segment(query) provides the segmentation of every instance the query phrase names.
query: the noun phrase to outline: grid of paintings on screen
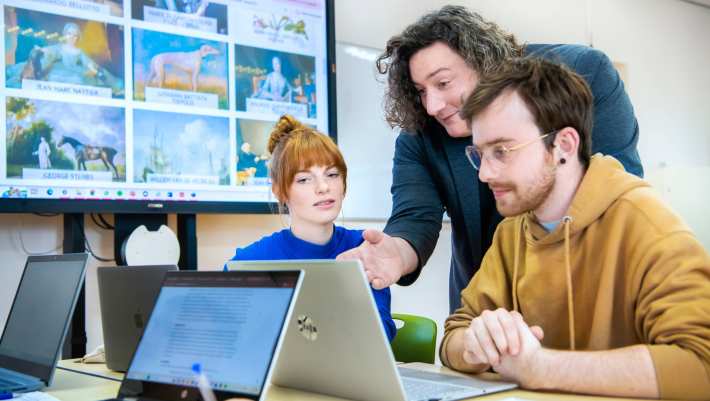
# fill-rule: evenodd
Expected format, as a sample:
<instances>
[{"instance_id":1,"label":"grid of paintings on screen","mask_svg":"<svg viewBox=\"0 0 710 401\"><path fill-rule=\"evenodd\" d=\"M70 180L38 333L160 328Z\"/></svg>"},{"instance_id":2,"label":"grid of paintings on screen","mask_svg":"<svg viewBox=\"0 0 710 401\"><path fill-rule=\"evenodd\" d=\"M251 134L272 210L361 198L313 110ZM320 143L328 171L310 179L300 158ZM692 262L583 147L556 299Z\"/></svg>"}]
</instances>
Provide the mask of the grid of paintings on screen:
<instances>
[{"instance_id":1,"label":"grid of paintings on screen","mask_svg":"<svg viewBox=\"0 0 710 401\"><path fill-rule=\"evenodd\" d=\"M3 197L109 199L149 199L225 201L269 201L269 192L267 139L275 121L285 112L327 132L327 77L325 0L0 0L3 14L4 70L2 97L5 108L0 145L0 189Z\"/></svg>"}]
</instances>

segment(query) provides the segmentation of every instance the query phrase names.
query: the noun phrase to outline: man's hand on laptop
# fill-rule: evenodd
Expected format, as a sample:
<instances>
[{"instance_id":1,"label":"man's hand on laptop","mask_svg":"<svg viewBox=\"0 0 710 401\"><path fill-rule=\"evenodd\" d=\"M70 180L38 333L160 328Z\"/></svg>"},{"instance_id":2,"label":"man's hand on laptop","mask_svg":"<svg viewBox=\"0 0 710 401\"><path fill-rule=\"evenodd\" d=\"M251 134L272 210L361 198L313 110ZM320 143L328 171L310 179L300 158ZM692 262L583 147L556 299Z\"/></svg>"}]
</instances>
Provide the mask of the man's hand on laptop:
<instances>
[{"instance_id":1,"label":"man's hand on laptop","mask_svg":"<svg viewBox=\"0 0 710 401\"><path fill-rule=\"evenodd\" d=\"M368 280L374 289L380 289L388 287L394 284L404 275L413 271L417 265L416 254L410 245L403 239L390 236L380 231L369 229L363 232L364 241L361 245L337 256L337 260L359 259L363 264Z\"/></svg>"},{"instance_id":2,"label":"man's hand on laptop","mask_svg":"<svg viewBox=\"0 0 710 401\"><path fill-rule=\"evenodd\" d=\"M500 308L494 311L486 310L479 316L473 319L470 325L464 332L464 350L463 359L468 363L474 365L489 365L497 372L506 378L515 380L522 384L523 376L533 362L537 353L541 348L540 341L544 336L543 330L538 326L529 327L524 321L520 313Z\"/></svg>"}]
</instances>

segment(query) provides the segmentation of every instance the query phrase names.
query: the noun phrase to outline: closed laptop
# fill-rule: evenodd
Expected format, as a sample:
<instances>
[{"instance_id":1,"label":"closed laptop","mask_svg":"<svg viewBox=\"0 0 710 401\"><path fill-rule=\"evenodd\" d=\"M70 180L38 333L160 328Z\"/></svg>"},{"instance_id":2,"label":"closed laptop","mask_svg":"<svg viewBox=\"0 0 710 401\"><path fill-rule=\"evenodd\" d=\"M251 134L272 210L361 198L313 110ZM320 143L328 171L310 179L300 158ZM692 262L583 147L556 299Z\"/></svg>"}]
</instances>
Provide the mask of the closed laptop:
<instances>
[{"instance_id":1,"label":"closed laptop","mask_svg":"<svg viewBox=\"0 0 710 401\"><path fill-rule=\"evenodd\" d=\"M152 309L166 272L178 270L176 265L157 265L155 266L134 266L100 267L97 272L99 296L106 364L109 369L122 372L126 371Z\"/></svg>"}]
</instances>

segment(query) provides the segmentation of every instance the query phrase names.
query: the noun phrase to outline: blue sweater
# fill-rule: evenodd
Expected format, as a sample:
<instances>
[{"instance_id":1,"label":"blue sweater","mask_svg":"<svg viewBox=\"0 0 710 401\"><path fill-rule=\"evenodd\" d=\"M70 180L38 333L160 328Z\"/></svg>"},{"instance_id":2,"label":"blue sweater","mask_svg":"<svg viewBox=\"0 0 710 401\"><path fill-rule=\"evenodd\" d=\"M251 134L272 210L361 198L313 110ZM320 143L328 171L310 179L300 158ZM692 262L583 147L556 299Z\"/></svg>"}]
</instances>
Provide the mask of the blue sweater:
<instances>
[{"instance_id":1,"label":"blue sweater","mask_svg":"<svg viewBox=\"0 0 710 401\"><path fill-rule=\"evenodd\" d=\"M334 232L329 242L323 245L314 244L300 239L294 236L290 229L285 229L265 237L244 248L237 248L235 256L230 260L274 260L297 259L334 259L339 254L345 251L356 247L362 243L362 230L349 230L335 225ZM391 297L389 287L381 290L371 289L388 339L392 341L396 333L396 327L390 313Z\"/></svg>"}]
</instances>

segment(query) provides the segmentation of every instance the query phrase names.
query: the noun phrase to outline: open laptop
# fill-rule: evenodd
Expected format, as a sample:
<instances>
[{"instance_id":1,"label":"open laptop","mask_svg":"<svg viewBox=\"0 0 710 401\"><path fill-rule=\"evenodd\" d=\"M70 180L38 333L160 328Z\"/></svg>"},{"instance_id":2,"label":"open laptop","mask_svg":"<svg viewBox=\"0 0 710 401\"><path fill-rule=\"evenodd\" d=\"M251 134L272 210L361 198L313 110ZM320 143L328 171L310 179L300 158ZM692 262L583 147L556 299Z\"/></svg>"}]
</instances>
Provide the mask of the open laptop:
<instances>
[{"instance_id":1,"label":"open laptop","mask_svg":"<svg viewBox=\"0 0 710 401\"><path fill-rule=\"evenodd\" d=\"M517 384L434 373L397 366L377 311L365 274L359 261L307 260L291 261L227 262L229 270L303 270L305 274L303 287L299 295L274 372L272 382L277 385L364 401L394 400L399 401L432 400L458 400L515 388Z\"/></svg>"},{"instance_id":2,"label":"open laptop","mask_svg":"<svg viewBox=\"0 0 710 401\"><path fill-rule=\"evenodd\" d=\"M28 257L19 285L0 340L0 393L34 391L51 384L56 364L60 356L78 297L84 281L87 253Z\"/></svg>"},{"instance_id":3,"label":"open laptop","mask_svg":"<svg viewBox=\"0 0 710 401\"><path fill-rule=\"evenodd\" d=\"M178 270L176 265L157 265L155 266L133 266L101 267L97 269L97 273L100 307L105 353L106 366L112 370L125 372L128 368L130 362L161 287L166 272Z\"/></svg>"},{"instance_id":4,"label":"open laptop","mask_svg":"<svg viewBox=\"0 0 710 401\"><path fill-rule=\"evenodd\" d=\"M233 398L263 400L274 356L278 351L284 330L300 287L302 273L298 271L250 272L225 272L183 271L179 272L167 272L152 312L115 400L187 401L202 400L200 390L204 391L204 383L192 370L198 365L217 401Z\"/></svg>"}]
</instances>

